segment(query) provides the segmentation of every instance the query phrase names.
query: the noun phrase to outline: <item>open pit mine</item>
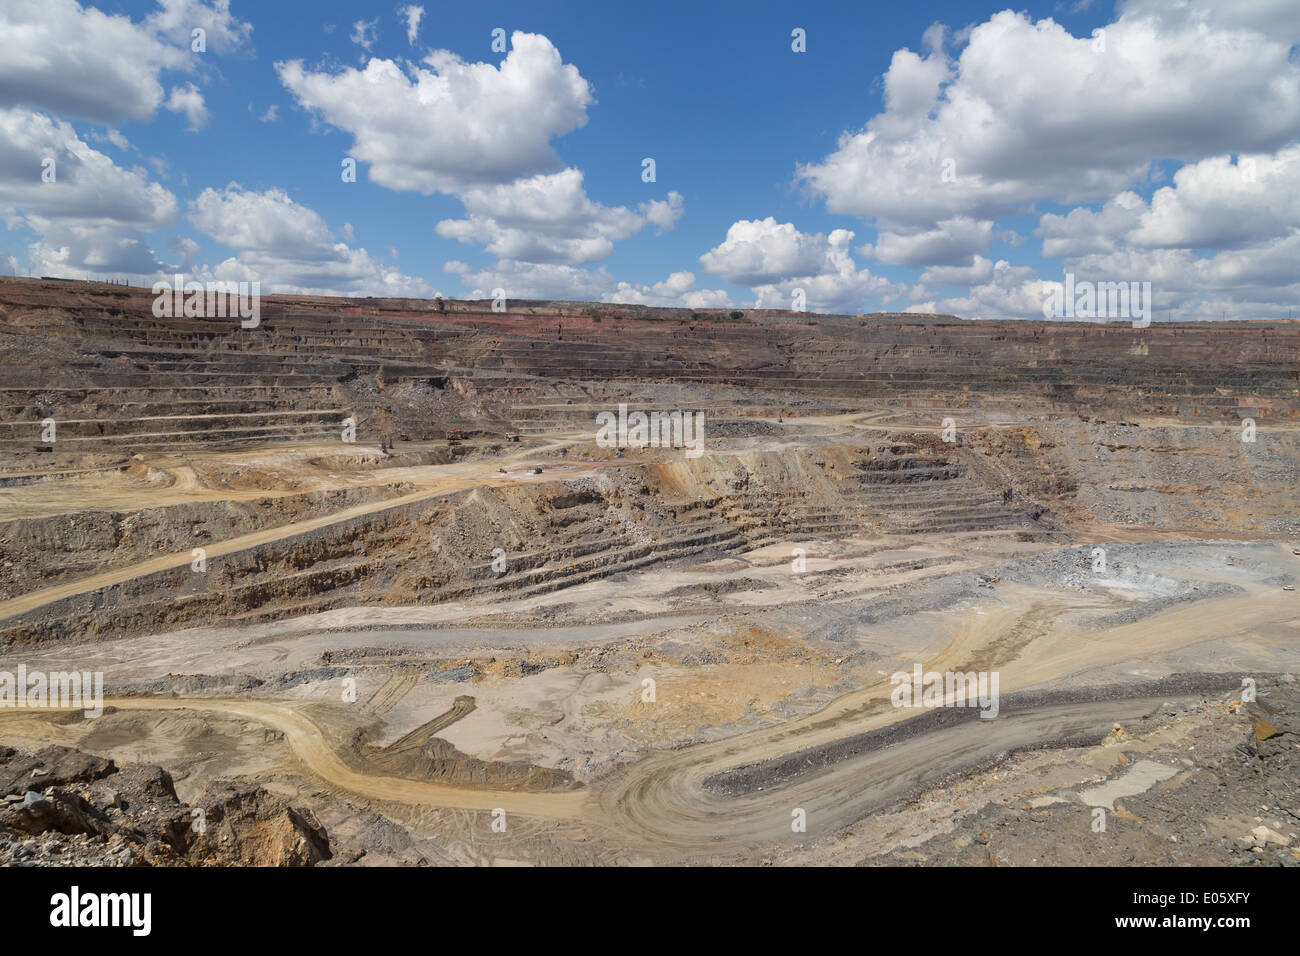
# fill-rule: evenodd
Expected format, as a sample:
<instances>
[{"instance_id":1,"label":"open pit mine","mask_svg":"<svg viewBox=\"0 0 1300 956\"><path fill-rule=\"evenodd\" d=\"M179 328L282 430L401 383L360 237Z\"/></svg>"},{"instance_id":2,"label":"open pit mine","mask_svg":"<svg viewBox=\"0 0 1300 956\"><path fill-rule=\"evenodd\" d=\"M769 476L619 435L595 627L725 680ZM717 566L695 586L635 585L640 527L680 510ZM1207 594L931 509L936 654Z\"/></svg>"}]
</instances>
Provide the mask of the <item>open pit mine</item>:
<instances>
[{"instance_id":1,"label":"open pit mine","mask_svg":"<svg viewBox=\"0 0 1300 956\"><path fill-rule=\"evenodd\" d=\"M150 289L72 281L1 279L0 308L0 864L583 865L1243 865L1300 863L1300 419L1300 323L967 322L958 317L679 310L568 302L478 302L263 296L257 316L158 314Z\"/></svg>"}]
</instances>

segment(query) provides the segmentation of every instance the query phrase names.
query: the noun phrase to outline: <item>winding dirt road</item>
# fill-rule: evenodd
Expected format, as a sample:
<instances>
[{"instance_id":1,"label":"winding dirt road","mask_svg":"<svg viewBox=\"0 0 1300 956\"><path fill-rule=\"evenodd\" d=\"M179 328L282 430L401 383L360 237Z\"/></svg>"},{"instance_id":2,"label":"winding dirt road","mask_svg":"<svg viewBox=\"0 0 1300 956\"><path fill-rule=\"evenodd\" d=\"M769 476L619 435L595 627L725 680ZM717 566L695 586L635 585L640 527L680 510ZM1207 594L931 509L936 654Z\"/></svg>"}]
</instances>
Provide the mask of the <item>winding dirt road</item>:
<instances>
[{"instance_id":1,"label":"winding dirt road","mask_svg":"<svg viewBox=\"0 0 1300 956\"><path fill-rule=\"evenodd\" d=\"M1135 720L1169 696L1058 702L917 732L888 747L856 745L860 736L919 713L890 705L891 683L885 680L838 698L819 712L721 741L655 754L584 790L541 792L475 789L372 774L351 767L330 744L339 736L322 727L311 701L144 698L110 699L105 704L129 711L187 710L239 717L278 730L303 766L323 782L377 801L488 811L496 808L552 821L584 820L607 831L622 843L660 852L708 853L811 839L837 831L873 810L945 775L980 763L999 753L1081 735L1102 737L1114 723ZM1284 620L1292 608L1279 597L1250 594L1207 600L1166 612L1144 622L1094 633L1086 640L1060 622L1064 614L1104 606L1095 600L1026 591L1025 600L966 615L946 647L923 665L926 670L1002 670L1002 694L1110 660L1131 660L1136 639L1151 653L1245 630L1269 620ZM769 784L723 790L709 780L734 768L768 764L833 745L843 748L832 760L808 759L806 771L773 775ZM40 721L53 711L0 710L0 726L13 718ZM790 822L796 808L806 813L807 833L793 833Z\"/></svg>"},{"instance_id":2,"label":"winding dirt road","mask_svg":"<svg viewBox=\"0 0 1300 956\"><path fill-rule=\"evenodd\" d=\"M538 793L449 786L363 772L350 767L331 747L327 735L297 703L208 699L128 698L106 700L106 706L135 711L191 711L241 718L281 732L296 758L322 782L376 801L489 812L497 809L552 821L586 820L618 835L619 841L657 851L716 852L830 835L872 811L940 777L976 765L1002 752L1084 734L1103 736L1113 723L1136 720L1168 696L1054 705L921 733L901 745L858 753L780 785L726 797L705 784L709 777L752 756L757 749L733 743L666 754L636 764L618 785L599 796L588 790ZM60 711L0 711L0 723L26 718L41 720ZM796 807L806 813L807 833L794 833L790 824Z\"/></svg>"},{"instance_id":3,"label":"winding dirt road","mask_svg":"<svg viewBox=\"0 0 1300 956\"><path fill-rule=\"evenodd\" d=\"M503 475L498 471L503 462L537 456L571 443L565 440L495 458L449 465L388 470L387 481L406 480L425 485L420 490L400 496L364 503L314 518L268 528L205 545L206 557L211 559L290 538L356 518L398 508L442 495L482 486L493 487L514 484L530 478L519 475ZM192 551L172 553L26 593L0 602L0 620L20 615L54 602L81 594L101 590L139 577L189 565L193 559ZM551 465L548 469L551 480L559 473L567 477L583 477L605 466L597 462L577 466L569 464ZM230 496L203 490L195 492L195 500L219 500ZM181 468L178 481L185 482L184 472L193 470Z\"/></svg>"}]
</instances>

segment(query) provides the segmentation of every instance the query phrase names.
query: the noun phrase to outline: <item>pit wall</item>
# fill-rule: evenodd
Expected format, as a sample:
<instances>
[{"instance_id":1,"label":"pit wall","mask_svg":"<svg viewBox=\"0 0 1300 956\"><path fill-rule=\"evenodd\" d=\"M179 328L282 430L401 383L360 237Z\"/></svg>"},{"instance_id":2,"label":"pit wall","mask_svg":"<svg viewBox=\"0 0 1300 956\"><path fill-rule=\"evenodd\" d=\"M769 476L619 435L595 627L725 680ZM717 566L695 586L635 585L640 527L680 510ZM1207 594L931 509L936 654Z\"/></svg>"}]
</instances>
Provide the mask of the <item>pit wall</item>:
<instances>
[{"instance_id":1,"label":"pit wall","mask_svg":"<svg viewBox=\"0 0 1300 956\"><path fill-rule=\"evenodd\" d=\"M1032 503L1002 504L999 493L963 464L956 449L929 448L901 439L875 445L745 453L609 469L594 477L475 489L390 508L209 561L201 574L186 565L57 602L0 623L0 641L10 644L105 638L192 625L264 620L364 604L427 605L456 600L490 604L495 596L528 596L700 554L743 550L792 536L836 536L929 530L1007 530L1033 535L1040 526L1027 516ZM172 537L172 553L186 553L191 542ZM103 549L115 540L104 530ZM505 560L493 566L497 548Z\"/></svg>"},{"instance_id":2,"label":"pit wall","mask_svg":"<svg viewBox=\"0 0 1300 956\"><path fill-rule=\"evenodd\" d=\"M1247 538L1296 536L1296 493L1300 444L1286 431L1261 430L1254 444L1243 444L1232 428L1130 428L1066 423L1061 425L961 431L953 444L934 434L893 433L869 444L814 446L782 451L715 452L693 460L677 454L576 479L479 488L388 509L210 561L202 574L186 566L73 597L0 623L0 643L15 644L106 638L194 625L262 621L357 605L421 606L461 600L490 608L495 599L531 596L676 560L750 549L777 540L871 534L946 540L965 533L1006 534L1017 540L1065 541L1098 525L1140 523L1149 528ZM190 545L176 523L154 518L170 548L183 553ZM52 525L30 534L34 543L62 534ZM113 533L105 529L101 554L116 555Z\"/></svg>"}]
</instances>

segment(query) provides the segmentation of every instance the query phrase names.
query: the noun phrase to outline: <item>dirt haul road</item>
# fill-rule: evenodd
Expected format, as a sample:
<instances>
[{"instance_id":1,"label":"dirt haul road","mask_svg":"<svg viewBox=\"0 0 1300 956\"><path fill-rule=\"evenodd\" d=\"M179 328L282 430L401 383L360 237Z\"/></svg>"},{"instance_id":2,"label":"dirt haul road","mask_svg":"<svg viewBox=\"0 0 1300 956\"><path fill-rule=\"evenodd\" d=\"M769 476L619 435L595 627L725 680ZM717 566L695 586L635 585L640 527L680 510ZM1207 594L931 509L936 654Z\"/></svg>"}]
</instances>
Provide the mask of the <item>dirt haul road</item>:
<instances>
[{"instance_id":1,"label":"dirt haul road","mask_svg":"<svg viewBox=\"0 0 1300 956\"><path fill-rule=\"evenodd\" d=\"M150 711L186 710L242 718L279 731L302 764L322 782L376 801L489 812L496 809L551 821L587 820L610 833L619 842L659 851L715 853L828 836L914 789L1008 751L1069 740L1100 739L1115 724L1136 720L1172 696L1161 696L1047 705L985 720L976 717L955 725L919 732L901 745L850 753L804 775L772 786L757 786L731 796L710 779L748 753L745 748L696 748L640 762L617 788L598 799L589 791L538 793L456 787L365 773L348 766L329 745L326 735L296 704L281 702L156 698L108 699L105 705L125 710ZM0 724L15 720L41 720L60 711L0 710ZM803 810L807 833L791 830L795 810Z\"/></svg>"},{"instance_id":2,"label":"dirt haul road","mask_svg":"<svg viewBox=\"0 0 1300 956\"><path fill-rule=\"evenodd\" d=\"M818 754L796 755L795 764L804 763L807 771L793 778L766 777L759 766L747 775L754 784L728 793L715 770L720 763L730 763L737 755L696 753L670 754L637 767L635 774L606 800L606 810L615 828L645 846L694 853L798 843L828 837L873 811L948 775L978 765L998 755L1033 746L1101 740L1114 724L1138 720L1170 696L1052 705L984 720L974 716L954 726L925 731L898 745L866 750L869 742L846 741L846 752L827 766L818 766Z\"/></svg>"},{"instance_id":3,"label":"dirt haul road","mask_svg":"<svg viewBox=\"0 0 1300 956\"><path fill-rule=\"evenodd\" d=\"M497 458L454 465L401 470L413 473L397 476L413 481L422 480L427 486L412 493L346 508L315 518L278 526L205 545L206 555L209 559L272 543L350 520L475 487L496 487L530 480L531 476L503 475L498 471L502 463L528 456L536 456L571 442L562 441ZM23 614L48 604L84 593L98 591L139 577L189 565L193 559L192 552L176 552L54 586L37 590L0 602L0 620ZM549 465L550 480L560 475L568 479L593 474L606 464L598 463ZM217 500L230 497L206 490L196 498Z\"/></svg>"},{"instance_id":4,"label":"dirt haul road","mask_svg":"<svg viewBox=\"0 0 1300 956\"><path fill-rule=\"evenodd\" d=\"M1055 704L920 733L881 751L851 744L853 739L919 713L891 706L892 684L886 680L841 697L814 714L718 742L659 755L635 765L604 800L605 811L617 829L655 846L699 851L829 835L880 806L948 773L980 763L1000 752L1061 739L1103 737L1113 723L1136 719L1176 694L1169 690L1157 698L1096 700ZM1294 605L1283 592L1250 589L1246 595L1204 601L1109 630L1083 631L1060 623L1061 615L1106 603L1084 603L1047 592L1024 591L1007 606L967 614L950 644L922 668L926 671L1001 671L1001 693L1055 681L1107 663L1144 660L1173 649L1242 634L1294 617ZM745 766L751 778L763 779L762 766L789 765L794 754L810 773L802 780L772 772L770 781L724 798L726 771ZM816 756L845 743L839 760L815 772ZM807 834L792 833L792 813L799 808L806 814Z\"/></svg>"},{"instance_id":5,"label":"dirt haul road","mask_svg":"<svg viewBox=\"0 0 1300 956\"><path fill-rule=\"evenodd\" d=\"M1234 679L1220 677L1214 687L1172 686L1130 689L1143 697L1045 696L1003 711L994 719L980 719L973 707L921 711L891 706L888 679L841 697L817 713L720 741L657 754L586 790L536 793L449 786L367 773L348 765L330 744L331 734L314 720L312 702L157 698L111 698L106 705L132 710L188 710L240 717L277 729L305 768L328 784L379 801L480 810L496 809L553 820L584 820L606 831L614 841L660 852L711 853L826 836L916 788L1010 750L1066 740L1101 739L1114 723L1136 720L1164 701L1228 689ZM1249 631L1293 616L1293 605L1271 592L1207 600L1106 631L1081 632L1059 620L1064 614L1100 605L1027 589L1010 606L965 614L949 644L923 667L927 671L1002 671L1001 693L1066 677L1108 662L1133 660L1134 646L1142 646L1144 656ZM53 711L0 710L0 720L35 717ZM867 736L895 724L899 735L885 745ZM806 833L790 828L798 809L806 817ZM952 714L966 719L943 723Z\"/></svg>"}]
</instances>

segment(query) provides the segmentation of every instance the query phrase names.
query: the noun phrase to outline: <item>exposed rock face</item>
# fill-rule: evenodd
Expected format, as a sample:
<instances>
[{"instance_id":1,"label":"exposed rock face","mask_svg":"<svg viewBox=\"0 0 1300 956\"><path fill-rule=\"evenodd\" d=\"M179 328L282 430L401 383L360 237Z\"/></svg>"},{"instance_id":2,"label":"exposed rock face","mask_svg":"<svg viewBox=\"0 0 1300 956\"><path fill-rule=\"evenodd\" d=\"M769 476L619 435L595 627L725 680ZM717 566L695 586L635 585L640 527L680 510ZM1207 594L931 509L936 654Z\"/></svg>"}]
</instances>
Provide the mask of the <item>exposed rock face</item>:
<instances>
[{"instance_id":1,"label":"exposed rock face","mask_svg":"<svg viewBox=\"0 0 1300 956\"><path fill-rule=\"evenodd\" d=\"M0 796L20 795L29 790L40 790L77 783L89 783L117 771L111 760L63 747L51 746L32 754L0 746Z\"/></svg>"},{"instance_id":2,"label":"exposed rock face","mask_svg":"<svg viewBox=\"0 0 1300 956\"><path fill-rule=\"evenodd\" d=\"M52 459L76 450L103 454L301 439L337 439L347 417L368 440L445 438L459 428L484 435L529 432L588 415L586 405L606 387L662 386L689 385L696 400L717 389L775 416L782 407L873 400L909 407L964 406L983 399L1029 403L1070 416L1122 423L1135 415L1192 417L1218 421L1295 418L1300 378L1300 322L1156 323L1147 328L1082 322L966 322L954 317L753 315L736 322L714 313L520 301L508 313L492 313L486 303L447 303L442 312L428 301L267 296L258 329L245 330L234 319L155 318L149 290L37 280L0 279L0 386L6 389L0 427L0 447ZM44 418L62 419L56 444L41 438Z\"/></svg>"},{"instance_id":3,"label":"exposed rock face","mask_svg":"<svg viewBox=\"0 0 1300 956\"><path fill-rule=\"evenodd\" d=\"M328 835L310 810L300 810L289 806L260 787L250 789L215 783L195 802L206 809L205 832L190 843L187 855L191 861L222 863L233 859L249 865L264 866L311 866L331 857Z\"/></svg>"},{"instance_id":4,"label":"exposed rock face","mask_svg":"<svg viewBox=\"0 0 1300 956\"><path fill-rule=\"evenodd\" d=\"M477 488L395 505L225 556L198 575L187 562L98 590L81 593L0 621L0 645L34 645L73 638L98 639L224 619L265 620L371 602L404 605L531 596L706 552L744 551L790 534L1015 532L1028 540L1047 540L1099 522L1170 529L1209 528L1226 536L1268 537L1300 533L1293 492L1300 477L1300 432L1278 430L1253 447L1205 427L1129 429L1125 449L1108 448L1105 427L1075 422L961 434L956 444L945 444L934 434L897 434L873 444L768 450L630 464L592 478ZM118 566L168 551L188 554L193 505L177 503L164 518L171 543L151 552L127 549L81 551L79 559ZM65 521L63 515L0 525L0 555L23 573L53 557L6 527ZM270 496L260 503L269 525L296 520L298 512ZM499 546L512 556L503 573L492 568L492 551Z\"/></svg>"},{"instance_id":5,"label":"exposed rock face","mask_svg":"<svg viewBox=\"0 0 1300 956\"><path fill-rule=\"evenodd\" d=\"M1113 753L1114 765L1107 775L1109 783L1143 765L1167 768L1159 781L1134 787L1108 808L1105 829L1091 825L1097 814L1088 798L1095 791L1081 787L1066 788L1023 802L993 803L963 818L955 829L904 850L864 858L861 865L1034 865L1107 866L1126 865L1201 866L1210 864L1300 866L1297 835L1300 817L1295 808L1300 789L1300 748L1295 743L1300 726L1300 692L1293 677L1284 676L1269 688L1269 698L1245 705L1213 697L1192 705L1153 712L1133 733L1115 732L1098 751ZM1161 741L1154 748L1138 747L1146 736ZM1061 833L1075 834L1073 839L1061 840Z\"/></svg>"},{"instance_id":6,"label":"exposed rock face","mask_svg":"<svg viewBox=\"0 0 1300 956\"><path fill-rule=\"evenodd\" d=\"M113 761L60 746L49 746L34 754L0 746L0 865L220 865L309 866L331 858L328 836L310 812L294 809L259 786L211 786L192 807L179 801L170 775L157 765L130 765L119 769Z\"/></svg>"},{"instance_id":7,"label":"exposed rock face","mask_svg":"<svg viewBox=\"0 0 1300 956\"><path fill-rule=\"evenodd\" d=\"M825 735L818 773L839 767L891 708L880 678L934 656L964 671L1005 668L1026 685L1108 676L1136 685L1203 661L1234 688L1241 674L1293 671L1294 549L1277 541L1300 533L1300 322L1152 326L965 322L951 316L736 314L546 302L495 315L482 303L268 297L255 330L232 319L156 318L142 289L0 279L0 657L104 669L107 707L92 727L15 713L14 741L53 740L121 757L139 740L177 775L188 805L159 766L127 766L67 748L0 752L0 863L312 865L683 860L787 852L786 777L809 764L801 733ZM1292 822L1269 808L1295 806L1295 721L1260 704L1233 710L1222 698L1188 713L1096 710L1115 750L1053 765L1052 801L1041 804L1035 764L1008 782L996 767L979 786L1027 803L1005 819L983 815L952 849L982 862L1035 861L1045 836L1008 850L985 830L1043 819L1068 851L1084 792L1101 785L1119 836L1141 813L1159 822L1098 861L1164 858L1208 808L1222 817L1184 862L1223 861L1225 832L1242 859L1300 858ZM952 803L940 796L907 832L886 816L848 861L899 850L944 862ZM624 407L707 423L703 441L608 442L596 416ZM725 770L745 753L791 771L739 800L698 794L696 768ZM855 823L865 774L849 766L821 806L822 832ZM912 752L893 751L879 799L896 799L919 779ZM919 735L904 740L934 774L965 765ZM490 801L445 801L449 786L492 791ZM1115 780L1121 758L1163 788ZM1176 764L1188 770L1186 798L1165 799ZM1271 792L1249 775L1287 778ZM487 818L510 805L508 830ZM1081 736L1047 741L1073 751Z\"/></svg>"}]
</instances>

